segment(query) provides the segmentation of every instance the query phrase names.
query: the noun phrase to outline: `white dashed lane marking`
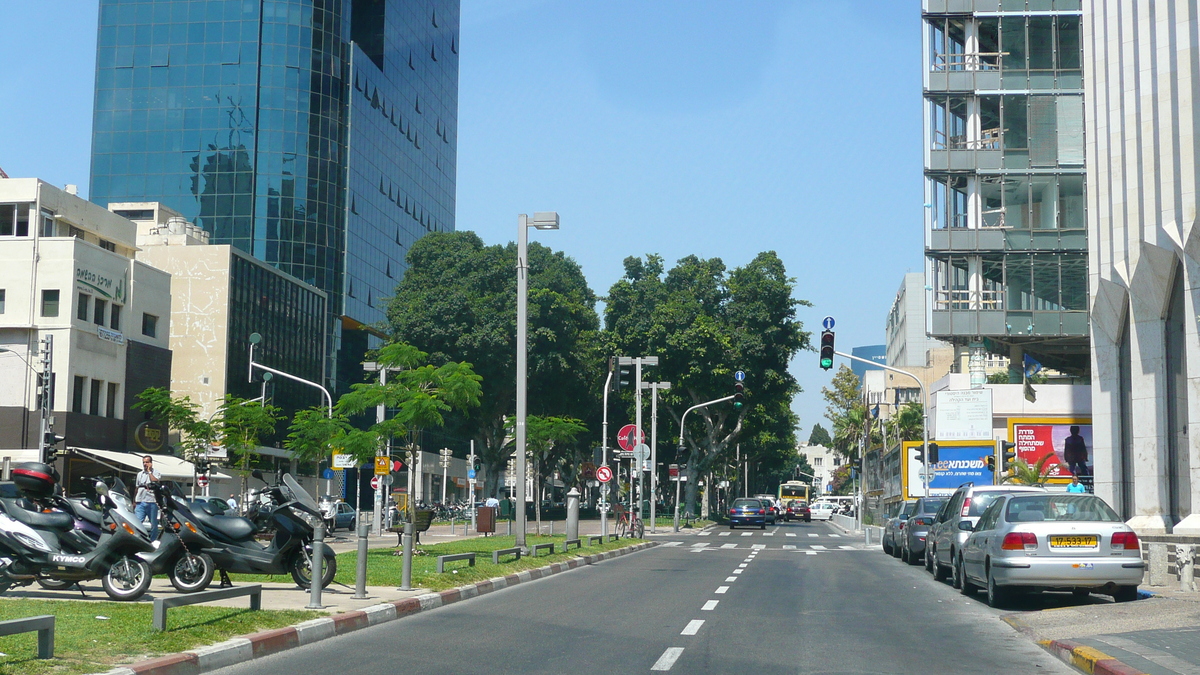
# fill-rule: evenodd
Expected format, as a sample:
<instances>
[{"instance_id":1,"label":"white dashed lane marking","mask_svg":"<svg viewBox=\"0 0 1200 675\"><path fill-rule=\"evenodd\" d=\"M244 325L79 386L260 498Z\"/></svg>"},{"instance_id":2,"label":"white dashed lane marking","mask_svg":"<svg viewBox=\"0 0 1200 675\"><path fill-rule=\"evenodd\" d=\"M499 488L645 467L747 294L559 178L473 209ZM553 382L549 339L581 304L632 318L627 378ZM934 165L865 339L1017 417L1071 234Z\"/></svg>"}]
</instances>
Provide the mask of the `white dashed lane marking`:
<instances>
[{"instance_id":1,"label":"white dashed lane marking","mask_svg":"<svg viewBox=\"0 0 1200 675\"><path fill-rule=\"evenodd\" d=\"M784 545L782 548L785 550L789 550L789 549L793 550L797 548L796 547L795 545Z\"/></svg>"},{"instance_id":2,"label":"white dashed lane marking","mask_svg":"<svg viewBox=\"0 0 1200 675\"><path fill-rule=\"evenodd\" d=\"M815 538L819 536L819 535L814 533L810 533L809 532L808 537L812 537Z\"/></svg>"},{"instance_id":3,"label":"white dashed lane marking","mask_svg":"<svg viewBox=\"0 0 1200 675\"><path fill-rule=\"evenodd\" d=\"M741 568L743 569L748 567L748 564L744 563L740 564L739 563L739 568Z\"/></svg>"},{"instance_id":4,"label":"white dashed lane marking","mask_svg":"<svg viewBox=\"0 0 1200 675\"><path fill-rule=\"evenodd\" d=\"M705 622L704 620L691 620L680 634L688 636L696 635Z\"/></svg>"},{"instance_id":5,"label":"white dashed lane marking","mask_svg":"<svg viewBox=\"0 0 1200 675\"><path fill-rule=\"evenodd\" d=\"M724 544L719 548L726 549L732 549L737 548L737 544Z\"/></svg>"},{"instance_id":6,"label":"white dashed lane marking","mask_svg":"<svg viewBox=\"0 0 1200 675\"><path fill-rule=\"evenodd\" d=\"M683 648L677 647L672 647L665 650L663 654L651 667L650 671L669 671L683 652Z\"/></svg>"},{"instance_id":7,"label":"white dashed lane marking","mask_svg":"<svg viewBox=\"0 0 1200 675\"><path fill-rule=\"evenodd\" d=\"M715 593L718 594L724 594L728 591L729 587L730 586L720 586L716 589Z\"/></svg>"},{"instance_id":8,"label":"white dashed lane marking","mask_svg":"<svg viewBox=\"0 0 1200 675\"><path fill-rule=\"evenodd\" d=\"M737 577L733 576L732 576L725 578L725 582L733 582L737 580Z\"/></svg>"},{"instance_id":9,"label":"white dashed lane marking","mask_svg":"<svg viewBox=\"0 0 1200 675\"><path fill-rule=\"evenodd\" d=\"M786 533L786 537L795 537L798 536L794 533Z\"/></svg>"},{"instance_id":10,"label":"white dashed lane marking","mask_svg":"<svg viewBox=\"0 0 1200 675\"><path fill-rule=\"evenodd\" d=\"M806 551L804 552L808 555L817 555L818 553L818 551Z\"/></svg>"},{"instance_id":11,"label":"white dashed lane marking","mask_svg":"<svg viewBox=\"0 0 1200 675\"><path fill-rule=\"evenodd\" d=\"M741 569L736 569L732 571L732 574L738 575L736 574L740 574L744 571Z\"/></svg>"},{"instance_id":12,"label":"white dashed lane marking","mask_svg":"<svg viewBox=\"0 0 1200 675\"><path fill-rule=\"evenodd\" d=\"M718 533L718 536L729 536L732 534L729 532L722 532Z\"/></svg>"},{"instance_id":13,"label":"white dashed lane marking","mask_svg":"<svg viewBox=\"0 0 1200 675\"><path fill-rule=\"evenodd\" d=\"M822 545L811 545L811 548L817 550L826 550L826 547Z\"/></svg>"},{"instance_id":14,"label":"white dashed lane marking","mask_svg":"<svg viewBox=\"0 0 1200 675\"><path fill-rule=\"evenodd\" d=\"M705 602L701 609L703 611L710 611L714 610L717 606L719 602L718 600L710 600Z\"/></svg>"}]
</instances>

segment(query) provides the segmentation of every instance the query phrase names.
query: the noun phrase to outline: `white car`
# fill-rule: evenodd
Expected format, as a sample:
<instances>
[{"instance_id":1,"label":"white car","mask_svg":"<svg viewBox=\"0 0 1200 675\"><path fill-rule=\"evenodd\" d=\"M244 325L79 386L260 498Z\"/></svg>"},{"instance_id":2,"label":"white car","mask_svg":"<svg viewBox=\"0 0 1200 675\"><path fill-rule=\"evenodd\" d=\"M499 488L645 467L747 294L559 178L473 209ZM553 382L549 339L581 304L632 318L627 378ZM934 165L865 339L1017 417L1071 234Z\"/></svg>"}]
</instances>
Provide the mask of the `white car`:
<instances>
[{"instance_id":1,"label":"white car","mask_svg":"<svg viewBox=\"0 0 1200 675\"><path fill-rule=\"evenodd\" d=\"M838 505L828 502L818 502L811 505L810 509L812 520L823 520L828 521L838 508Z\"/></svg>"}]
</instances>

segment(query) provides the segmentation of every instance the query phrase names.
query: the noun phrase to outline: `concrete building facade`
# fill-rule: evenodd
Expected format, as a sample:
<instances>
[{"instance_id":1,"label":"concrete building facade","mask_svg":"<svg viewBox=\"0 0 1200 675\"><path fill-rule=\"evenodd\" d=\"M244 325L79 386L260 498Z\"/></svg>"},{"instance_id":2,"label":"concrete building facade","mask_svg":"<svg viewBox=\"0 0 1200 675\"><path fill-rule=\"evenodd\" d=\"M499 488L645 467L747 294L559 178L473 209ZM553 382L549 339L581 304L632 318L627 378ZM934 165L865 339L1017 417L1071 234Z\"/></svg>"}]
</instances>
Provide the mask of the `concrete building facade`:
<instances>
[{"instance_id":1,"label":"concrete building facade","mask_svg":"<svg viewBox=\"0 0 1200 675\"><path fill-rule=\"evenodd\" d=\"M902 368L925 367L927 360L927 351L947 345L943 342L927 334L927 296L925 275L920 272L906 273L896 295L886 321L886 365Z\"/></svg>"},{"instance_id":2,"label":"concrete building facade","mask_svg":"<svg viewBox=\"0 0 1200 675\"><path fill-rule=\"evenodd\" d=\"M1197 197L1200 187L1197 159L1200 154L1200 43L1196 3L1185 0L1087 0L1084 4L1083 43L1086 63L1088 178L1093 410L1096 490L1141 533L1200 534L1200 394L1200 330L1200 225L1197 221Z\"/></svg>"}]
</instances>

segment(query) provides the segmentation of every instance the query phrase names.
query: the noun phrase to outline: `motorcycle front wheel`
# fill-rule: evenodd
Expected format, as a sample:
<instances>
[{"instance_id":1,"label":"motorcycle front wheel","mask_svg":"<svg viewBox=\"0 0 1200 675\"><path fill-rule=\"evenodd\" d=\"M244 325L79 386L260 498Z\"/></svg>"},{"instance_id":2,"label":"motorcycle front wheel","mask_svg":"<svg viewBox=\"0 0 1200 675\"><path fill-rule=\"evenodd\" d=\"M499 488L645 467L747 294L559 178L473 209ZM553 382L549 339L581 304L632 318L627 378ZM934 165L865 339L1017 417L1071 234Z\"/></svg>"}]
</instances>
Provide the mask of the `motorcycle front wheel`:
<instances>
[{"instance_id":1,"label":"motorcycle front wheel","mask_svg":"<svg viewBox=\"0 0 1200 675\"><path fill-rule=\"evenodd\" d=\"M208 554L185 552L177 558L169 573L170 580L173 586L182 593L191 593L204 590L210 584L215 570L213 561Z\"/></svg>"},{"instance_id":2,"label":"motorcycle front wheel","mask_svg":"<svg viewBox=\"0 0 1200 675\"><path fill-rule=\"evenodd\" d=\"M294 556L291 567L291 574L296 584L303 589L309 589L311 585L312 573L310 556L306 550L302 549ZM323 562L322 577L322 588L326 588L331 584L336 573L336 557L326 557Z\"/></svg>"},{"instance_id":3,"label":"motorcycle front wheel","mask_svg":"<svg viewBox=\"0 0 1200 675\"><path fill-rule=\"evenodd\" d=\"M123 557L112 564L102 577L102 584L107 595L114 600L123 601L135 600L142 596L149 588L152 578L152 574L149 564L139 558Z\"/></svg>"}]
</instances>

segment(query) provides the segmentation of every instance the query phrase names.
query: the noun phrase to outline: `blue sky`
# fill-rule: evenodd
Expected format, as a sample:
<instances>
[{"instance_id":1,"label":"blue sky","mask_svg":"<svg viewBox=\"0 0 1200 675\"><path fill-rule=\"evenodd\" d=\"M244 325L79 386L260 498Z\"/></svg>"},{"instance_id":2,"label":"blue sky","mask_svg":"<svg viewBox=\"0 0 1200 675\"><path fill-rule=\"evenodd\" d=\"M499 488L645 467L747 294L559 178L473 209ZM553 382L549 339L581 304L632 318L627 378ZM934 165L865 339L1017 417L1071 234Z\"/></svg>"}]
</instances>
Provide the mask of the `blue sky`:
<instances>
[{"instance_id":1,"label":"blue sky","mask_svg":"<svg viewBox=\"0 0 1200 675\"><path fill-rule=\"evenodd\" d=\"M490 244L514 239L517 214L556 209L563 229L532 237L575 258L600 296L621 276L624 257L657 252L670 263L688 254L722 258L729 267L745 264L762 250L776 250L797 282L796 296L814 303L799 313L808 330L819 330L823 315L836 317L839 349L883 342L885 317L904 273L922 269L921 104L920 7L916 0L799 0L784 2L462 0L457 228L475 230ZM36 176L56 184L75 183L87 194L97 5L89 0L0 1L0 25L23 27L0 42L0 85L8 101L0 109L0 166L11 176ZM802 440L824 411L820 390L829 380L812 353L803 353L792 368L805 391L793 403L801 418Z\"/></svg>"}]
</instances>

